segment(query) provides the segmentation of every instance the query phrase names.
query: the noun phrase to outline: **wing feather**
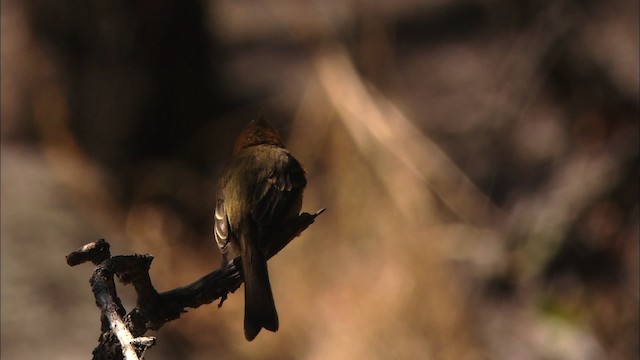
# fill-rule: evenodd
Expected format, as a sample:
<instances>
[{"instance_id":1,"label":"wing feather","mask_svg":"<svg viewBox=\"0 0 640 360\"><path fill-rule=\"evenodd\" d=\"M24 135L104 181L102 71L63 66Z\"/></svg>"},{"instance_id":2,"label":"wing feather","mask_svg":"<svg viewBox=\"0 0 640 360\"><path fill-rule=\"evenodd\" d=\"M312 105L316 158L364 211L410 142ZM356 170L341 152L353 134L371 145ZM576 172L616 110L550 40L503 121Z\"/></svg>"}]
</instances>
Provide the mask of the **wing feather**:
<instances>
[{"instance_id":1,"label":"wing feather","mask_svg":"<svg viewBox=\"0 0 640 360\"><path fill-rule=\"evenodd\" d=\"M216 205L214 216L214 236L217 244L220 249L222 249L228 244L229 240L229 224L224 204L224 199L218 199Z\"/></svg>"},{"instance_id":2,"label":"wing feather","mask_svg":"<svg viewBox=\"0 0 640 360\"><path fill-rule=\"evenodd\" d=\"M284 161L280 162L260 184L254 194L254 204L252 214L253 219L260 224L266 226L279 224L284 218L306 185L306 181L303 169L296 159L287 153Z\"/></svg>"}]
</instances>

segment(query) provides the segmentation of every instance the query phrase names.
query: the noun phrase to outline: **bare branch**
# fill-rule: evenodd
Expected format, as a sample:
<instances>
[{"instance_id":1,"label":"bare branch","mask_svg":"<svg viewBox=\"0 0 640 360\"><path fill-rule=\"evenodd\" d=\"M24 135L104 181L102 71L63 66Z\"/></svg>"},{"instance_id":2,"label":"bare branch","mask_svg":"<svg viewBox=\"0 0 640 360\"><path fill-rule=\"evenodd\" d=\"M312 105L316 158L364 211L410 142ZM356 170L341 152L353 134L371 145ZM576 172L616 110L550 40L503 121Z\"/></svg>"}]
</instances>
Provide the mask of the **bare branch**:
<instances>
[{"instance_id":1,"label":"bare branch","mask_svg":"<svg viewBox=\"0 0 640 360\"><path fill-rule=\"evenodd\" d=\"M153 259L152 255L142 255L110 256L109 245L104 239L86 245L67 256L67 263L73 266L89 261L97 265L90 280L97 305L102 311L102 333L99 340L99 344L93 352L94 359L123 359L128 360L141 359L145 351L155 343L156 338L143 336L149 329L156 330L169 321L177 319L189 308L196 308L204 304L208 304L217 299L221 299L220 306L230 292L234 292L243 283L241 262L239 258L235 259L231 265L214 271L204 276L193 283L167 292L158 293L152 284L149 274L150 265ZM284 248L291 241L302 233L326 209L322 209L314 214L303 213L286 224L275 239L272 247L267 255L271 258ZM114 276L118 276L119 282L133 285L138 297L136 307L127 314L116 292Z\"/></svg>"},{"instance_id":2,"label":"bare branch","mask_svg":"<svg viewBox=\"0 0 640 360\"><path fill-rule=\"evenodd\" d=\"M110 257L110 245L103 239L85 245L81 248L73 252L66 256L67 262L69 266L75 266L85 262L90 261L96 265L100 264L102 262Z\"/></svg>"}]
</instances>

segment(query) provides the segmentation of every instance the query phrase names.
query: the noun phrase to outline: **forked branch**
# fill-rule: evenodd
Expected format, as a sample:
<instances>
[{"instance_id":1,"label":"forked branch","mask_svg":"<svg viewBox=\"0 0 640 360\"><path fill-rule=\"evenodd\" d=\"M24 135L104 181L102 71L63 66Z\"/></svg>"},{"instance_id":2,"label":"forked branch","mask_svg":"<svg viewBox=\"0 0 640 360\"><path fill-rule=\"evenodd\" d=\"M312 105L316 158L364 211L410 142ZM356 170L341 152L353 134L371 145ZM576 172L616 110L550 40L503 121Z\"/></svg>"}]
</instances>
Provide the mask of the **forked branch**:
<instances>
[{"instance_id":1,"label":"forked branch","mask_svg":"<svg viewBox=\"0 0 640 360\"><path fill-rule=\"evenodd\" d=\"M71 267L86 262L93 262L96 266L90 281L97 305L101 310L101 333L98 346L93 350L93 359L98 360L124 359L129 360L141 359L145 351L156 342L156 338L143 336L149 330L157 330L167 322L177 319L189 308L196 308L221 298L220 306L230 292L234 292L243 283L241 261L236 258L231 266L216 270L204 276L191 284L159 294L152 284L149 274L150 265L153 259L152 255L139 255L111 256L109 244L103 239L88 244L68 255L67 262ZM286 224L275 240L274 246L269 251L268 258L272 257L306 229L324 209L313 214L303 213ZM116 292L114 274L122 283L133 285L137 294L137 306L127 313Z\"/></svg>"}]
</instances>

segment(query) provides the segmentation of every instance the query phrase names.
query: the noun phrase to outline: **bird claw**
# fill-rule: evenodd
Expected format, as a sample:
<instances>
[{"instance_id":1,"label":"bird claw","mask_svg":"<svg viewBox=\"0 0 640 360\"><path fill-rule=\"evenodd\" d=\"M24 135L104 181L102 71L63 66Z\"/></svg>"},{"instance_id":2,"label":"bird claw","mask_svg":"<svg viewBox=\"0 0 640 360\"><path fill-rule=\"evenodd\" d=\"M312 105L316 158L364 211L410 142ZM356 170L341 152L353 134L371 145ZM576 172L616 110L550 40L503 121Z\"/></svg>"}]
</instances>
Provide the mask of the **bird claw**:
<instances>
[{"instance_id":1,"label":"bird claw","mask_svg":"<svg viewBox=\"0 0 640 360\"><path fill-rule=\"evenodd\" d=\"M227 298L228 292L226 292L220 297L220 301L217 306L219 307L217 308L221 308L225 300L227 300Z\"/></svg>"}]
</instances>

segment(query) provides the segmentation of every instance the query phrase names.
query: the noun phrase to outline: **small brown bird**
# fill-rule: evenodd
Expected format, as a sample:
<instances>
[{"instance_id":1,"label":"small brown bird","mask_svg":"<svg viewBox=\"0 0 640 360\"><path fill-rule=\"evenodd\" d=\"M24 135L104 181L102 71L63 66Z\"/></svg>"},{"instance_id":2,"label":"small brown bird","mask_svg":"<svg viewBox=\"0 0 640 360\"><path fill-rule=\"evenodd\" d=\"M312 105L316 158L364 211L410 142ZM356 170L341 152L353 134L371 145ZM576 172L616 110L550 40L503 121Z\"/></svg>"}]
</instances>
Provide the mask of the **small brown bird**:
<instances>
[{"instance_id":1,"label":"small brown bird","mask_svg":"<svg viewBox=\"0 0 640 360\"><path fill-rule=\"evenodd\" d=\"M284 146L278 132L262 116L256 121L252 121L236 140L233 158L227 166L219 182L214 223L214 235L218 246L222 253L225 266L229 265L237 256L241 255L245 287L245 306L244 329L246 339L250 341L254 339L262 328L276 332L279 326L278 317L274 302L267 269L267 255L274 237L280 228L290 219L297 216L301 210L303 190L306 185L305 171L300 164Z\"/></svg>"}]
</instances>

